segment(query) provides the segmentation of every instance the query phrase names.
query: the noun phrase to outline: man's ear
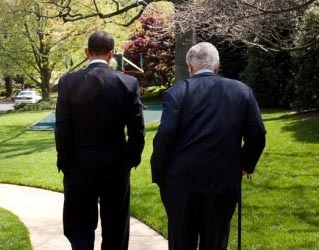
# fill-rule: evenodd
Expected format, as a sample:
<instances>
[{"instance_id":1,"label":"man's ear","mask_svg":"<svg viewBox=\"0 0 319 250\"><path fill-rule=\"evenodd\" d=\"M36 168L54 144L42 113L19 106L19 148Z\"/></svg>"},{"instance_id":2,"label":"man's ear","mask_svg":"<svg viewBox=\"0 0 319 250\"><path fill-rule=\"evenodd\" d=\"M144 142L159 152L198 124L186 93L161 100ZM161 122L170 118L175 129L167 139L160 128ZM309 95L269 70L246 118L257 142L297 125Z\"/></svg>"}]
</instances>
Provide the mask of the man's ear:
<instances>
[{"instance_id":1,"label":"man's ear","mask_svg":"<svg viewBox=\"0 0 319 250\"><path fill-rule=\"evenodd\" d=\"M105 58L108 64L109 62L110 64L110 60L114 57L114 50L110 50L106 55Z\"/></svg>"},{"instance_id":2,"label":"man's ear","mask_svg":"<svg viewBox=\"0 0 319 250\"><path fill-rule=\"evenodd\" d=\"M109 54L110 59L114 57L114 49L110 51Z\"/></svg>"},{"instance_id":3,"label":"man's ear","mask_svg":"<svg viewBox=\"0 0 319 250\"><path fill-rule=\"evenodd\" d=\"M85 48L85 53L88 59L90 57L90 53L88 49L89 48Z\"/></svg>"},{"instance_id":4,"label":"man's ear","mask_svg":"<svg viewBox=\"0 0 319 250\"><path fill-rule=\"evenodd\" d=\"M215 67L214 74L216 74L217 76L219 69L219 65Z\"/></svg>"},{"instance_id":5,"label":"man's ear","mask_svg":"<svg viewBox=\"0 0 319 250\"><path fill-rule=\"evenodd\" d=\"M191 76L195 73L194 71L194 67L190 64L188 64L188 69L190 77Z\"/></svg>"}]
</instances>

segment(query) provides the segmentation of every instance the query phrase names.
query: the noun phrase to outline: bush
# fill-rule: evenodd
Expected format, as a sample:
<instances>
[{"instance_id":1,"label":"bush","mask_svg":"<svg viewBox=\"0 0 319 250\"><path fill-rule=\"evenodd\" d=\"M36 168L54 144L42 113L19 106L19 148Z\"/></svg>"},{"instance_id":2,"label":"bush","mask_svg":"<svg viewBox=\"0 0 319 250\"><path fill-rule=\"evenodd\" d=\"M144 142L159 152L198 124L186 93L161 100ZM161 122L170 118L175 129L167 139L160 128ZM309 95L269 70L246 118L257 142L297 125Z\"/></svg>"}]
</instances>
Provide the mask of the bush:
<instances>
[{"instance_id":1,"label":"bush","mask_svg":"<svg viewBox=\"0 0 319 250\"><path fill-rule=\"evenodd\" d=\"M0 96L3 97L7 96L6 95L6 90L1 90L0 92Z\"/></svg>"},{"instance_id":2,"label":"bush","mask_svg":"<svg viewBox=\"0 0 319 250\"><path fill-rule=\"evenodd\" d=\"M247 64L247 51L248 49L246 45L240 41L229 42L222 37L217 37L215 36L208 39L204 36L202 37L198 37L199 41L207 41L212 43L218 50L220 58L220 67L218 73L224 77L239 80L241 74L244 70Z\"/></svg>"},{"instance_id":3,"label":"bush","mask_svg":"<svg viewBox=\"0 0 319 250\"><path fill-rule=\"evenodd\" d=\"M319 109L319 47L318 45L303 51L297 53L295 59L295 73L296 71L295 80L295 99L293 103L293 109L300 111L311 109Z\"/></svg>"},{"instance_id":4,"label":"bush","mask_svg":"<svg viewBox=\"0 0 319 250\"><path fill-rule=\"evenodd\" d=\"M56 100L55 98L51 98L51 99L43 101L37 102L39 103L32 104L28 104L24 103L16 104L14 106L14 111L38 111L42 110L55 109L56 105Z\"/></svg>"},{"instance_id":5,"label":"bush","mask_svg":"<svg viewBox=\"0 0 319 250\"><path fill-rule=\"evenodd\" d=\"M293 64L292 57L286 52L266 52L256 48L250 48L248 51L248 63L241 77L242 80L252 87L260 106L271 108L290 108L294 97L293 74Z\"/></svg>"}]
</instances>

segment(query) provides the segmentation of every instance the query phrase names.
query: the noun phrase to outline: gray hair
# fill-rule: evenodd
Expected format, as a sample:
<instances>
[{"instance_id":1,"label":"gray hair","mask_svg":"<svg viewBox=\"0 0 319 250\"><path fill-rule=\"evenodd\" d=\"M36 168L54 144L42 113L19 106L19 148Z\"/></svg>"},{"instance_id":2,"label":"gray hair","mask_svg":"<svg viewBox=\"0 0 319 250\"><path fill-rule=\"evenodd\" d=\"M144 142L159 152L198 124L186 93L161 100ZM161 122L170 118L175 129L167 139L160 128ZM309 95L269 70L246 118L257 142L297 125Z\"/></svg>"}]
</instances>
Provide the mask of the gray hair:
<instances>
[{"instance_id":1,"label":"gray hair","mask_svg":"<svg viewBox=\"0 0 319 250\"><path fill-rule=\"evenodd\" d=\"M209 69L215 72L219 67L219 55L218 51L215 46L210 43L206 42L202 42L197 44L190 48L186 55L186 62L188 65L192 65L196 70L205 69Z\"/></svg>"}]
</instances>

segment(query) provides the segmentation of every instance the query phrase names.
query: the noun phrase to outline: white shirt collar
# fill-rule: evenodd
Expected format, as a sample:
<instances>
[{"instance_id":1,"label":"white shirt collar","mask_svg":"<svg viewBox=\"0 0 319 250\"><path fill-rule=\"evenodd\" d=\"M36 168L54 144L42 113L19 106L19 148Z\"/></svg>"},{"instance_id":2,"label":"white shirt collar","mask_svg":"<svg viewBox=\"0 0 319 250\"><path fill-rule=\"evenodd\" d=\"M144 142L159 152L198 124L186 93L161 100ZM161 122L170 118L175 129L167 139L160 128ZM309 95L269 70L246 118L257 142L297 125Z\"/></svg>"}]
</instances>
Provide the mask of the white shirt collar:
<instances>
[{"instance_id":1,"label":"white shirt collar","mask_svg":"<svg viewBox=\"0 0 319 250\"><path fill-rule=\"evenodd\" d=\"M90 60L88 64L89 65L95 63L103 63L107 65L107 62L105 60L99 59L92 59L94 60Z\"/></svg>"},{"instance_id":2,"label":"white shirt collar","mask_svg":"<svg viewBox=\"0 0 319 250\"><path fill-rule=\"evenodd\" d=\"M207 72L211 73L214 73L212 70L208 69L201 69L197 71L196 71L194 75L204 73L209 73Z\"/></svg>"}]
</instances>

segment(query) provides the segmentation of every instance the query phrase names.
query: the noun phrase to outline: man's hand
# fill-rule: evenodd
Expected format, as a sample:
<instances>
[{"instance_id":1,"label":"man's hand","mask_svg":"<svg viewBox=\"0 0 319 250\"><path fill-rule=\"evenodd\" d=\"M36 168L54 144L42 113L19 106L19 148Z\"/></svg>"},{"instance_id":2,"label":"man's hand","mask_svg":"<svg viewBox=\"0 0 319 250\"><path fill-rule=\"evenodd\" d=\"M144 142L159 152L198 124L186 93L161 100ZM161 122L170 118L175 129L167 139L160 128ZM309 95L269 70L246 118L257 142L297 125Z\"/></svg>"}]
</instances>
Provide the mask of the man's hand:
<instances>
[{"instance_id":1,"label":"man's hand","mask_svg":"<svg viewBox=\"0 0 319 250\"><path fill-rule=\"evenodd\" d=\"M243 170L242 172L242 176L246 176L248 178L246 179L250 181L251 179L251 174L250 174L247 172Z\"/></svg>"}]
</instances>

